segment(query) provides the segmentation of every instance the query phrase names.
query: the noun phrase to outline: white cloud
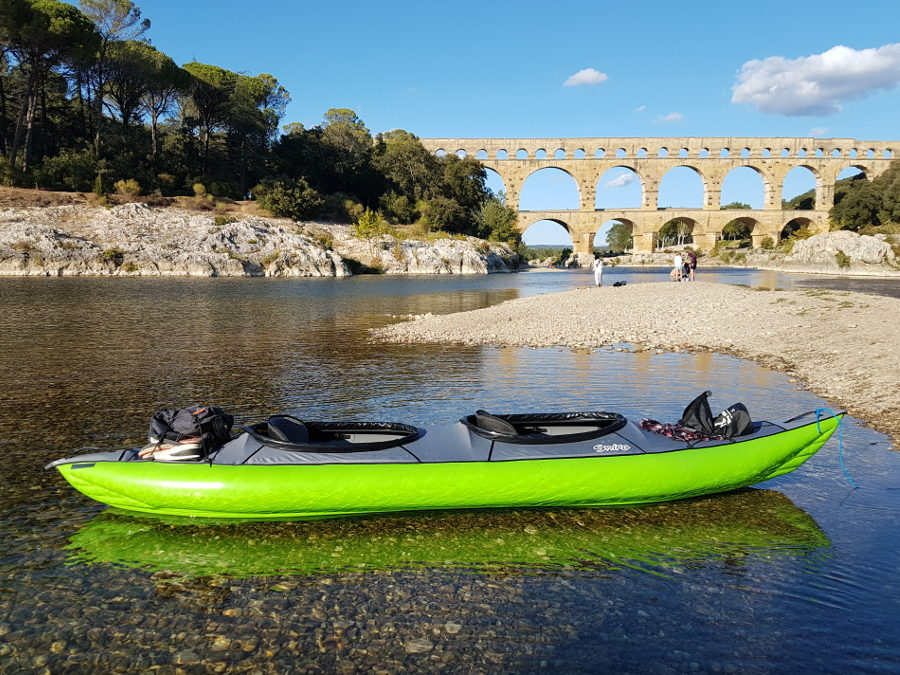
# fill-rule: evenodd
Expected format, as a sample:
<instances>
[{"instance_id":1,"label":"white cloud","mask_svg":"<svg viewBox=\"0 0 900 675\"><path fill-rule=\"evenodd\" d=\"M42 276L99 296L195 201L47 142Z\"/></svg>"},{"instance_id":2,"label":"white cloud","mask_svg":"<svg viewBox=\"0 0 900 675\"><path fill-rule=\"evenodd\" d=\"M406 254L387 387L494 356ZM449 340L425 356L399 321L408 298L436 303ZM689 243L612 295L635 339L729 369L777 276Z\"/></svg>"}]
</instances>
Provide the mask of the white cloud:
<instances>
[{"instance_id":1,"label":"white cloud","mask_svg":"<svg viewBox=\"0 0 900 675\"><path fill-rule=\"evenodd\" d=\"M683 118L683 114L679 112L671 112L665 115L661 115L656 118L655 122L660 123L672 123L681 121Z\"/></svg>"},{"instance_id":2,"label":"white cloud","mask_svg":"<svg viewBox=\"0 0 900 675\"><path fill-rule=\"evenodd\" d=\"M634 112L642 112L646 110L646 105L642 105L634 109Z\"/></svg>"},{"instance_id":3,"label":"white cloud","mask_svg":"<svg viewBox=\"0 0 900 675\"><path fill-rule=\"evenodd\" d=\"M732 98L732 103L749 103L764 113L774 113L789 116L822 116L840 112L843 102L865 97L878 90L890 90L900 85L900 42L876 48L857 50L839 45L819 54L792 59L777 56L746 62L739 71Z\"/></svg>"},{"instance_id":4,"label":"white cloud","mask_svg":"<svg viewBox=\"0 0 900 675\"><path fill-rule=\"evenodd\" d=\"M611 179L604 185L607 187L616 188L623 187L633 182L636 178L636 174L632 172L623 172Z\"/></svg>"},{"instance_id":5,"label":"white cloud","mask_svg":"<svg viewBox=\"0 0 900 675\"><path fill-rule=\"evenodd\" d=\"M565 81L563 86L572 86L595 85L602 83L608 79L607 75L593 68L587 68L579 71L572 75Z\"/></svg>"},{"instance_id":6,"label":"white cloud","mask_svg":"<svg viewBox=\"0 0 900 675\"><path fill-rule=\"evenodd\" d=\"M815 127L809 131L809 136L813 137L817 137L824 136L828 131L828 127Z\"/></svg>"}]
</instances>

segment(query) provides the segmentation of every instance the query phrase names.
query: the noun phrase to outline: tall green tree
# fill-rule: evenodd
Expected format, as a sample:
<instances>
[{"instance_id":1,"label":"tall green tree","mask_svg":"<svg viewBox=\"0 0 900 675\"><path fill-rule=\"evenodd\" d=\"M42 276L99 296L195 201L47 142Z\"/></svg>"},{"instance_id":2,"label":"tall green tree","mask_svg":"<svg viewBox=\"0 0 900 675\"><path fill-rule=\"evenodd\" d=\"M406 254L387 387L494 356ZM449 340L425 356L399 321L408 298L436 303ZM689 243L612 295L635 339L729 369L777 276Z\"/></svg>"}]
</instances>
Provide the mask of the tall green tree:
<instances>
[{"instance_id":1,"label":"tall green tree","mask_svg":"<svg viewBox=\"0 0 900 675\"><path fill-rule=\"evenodd\" d=\"M616 222L609 229L606 236L607 248L613 252L622 252L629 250L633 247L632 227L620 222Z\"/></svg>"},{"instance_id":2,"label":"tall green tree","mask_svg":"<svg viewBox=\"0 0 900 675\"><path fill-rule=\"evenodd\" d=\"M22 169L27 172L31 167L31 152L38 101L52 71L68 60L82 58L96 47L98 36L92 24L76 7L57 0L5 0L0 7L0 37L8 52L25 74L25 84L8 155L10 164L15 166L20 148L22 148Z\"/></svg>"},{"instance_id":3,"label":"tall green tree","mask_svg":"<svg viewBox=\"0 0 900 675\"><path fill-rule=\"evenodd\" d=\"M182 104L186 124L199 127L202 147L201 173L206 174L209 164L210 142L215 131L225 128L230 119L232 98L239 75L218 66L194 62L182 66L192 77L186 99Z\"/></svg>"},{"instance_id":4,"label":"tall green tree","mask_svg":"<svg viewBox=\"0 0 900 675\"><path fill-rule=\"evenodd\" d=\"M238 75L230 101L227 144L238 168L239 193L243 195L248 189L248 169L260 174L264 167L267 153L287 104L290 100L288 92L278 83L277 79L267 73L254 77Z\"/></svg>"},{"instance_id":5,"label":"tall green tree","mask_svg":"<svg viewBox=\"0 0 900 675\"><path fill-rule=\"evenodd\" d=\"M441 177L437 158L426 149L414 134L401 130L392 130L380 136L373 160L375 166L390 182L393 189L413 203L423 199L437 189Z\"/></svg>"},{"instance_id":6,"label":"tall green tree","mask_svg":"<svg viewBox=\"0 0 900 675\"><path fill-rule=\"evenodd\" d=\"M83 14L94 24L98 38L93 56L85 70L86 82L89 86L92 102L94 133L94 151L99 158L102 154L103 126L103 111L106 100L106 89L109 76L110 51L113 43L138 40L150 29L150 19L142 18L142 11L131 0L79 0L79 6Z\"/></svg>"},{"instance_id":7,"label":"tall green tree","mask_svg":"<svg viewBox=\"0 0 900 675\"><path fill-rule=\"evenodd\" d=\"M191 80L189 73L176 65L170 57L147 45L150 51L145 54L146 79L145 88L140 100L141 111L149 117L151 137L151 156L156 159L159 152L159 121L174 110L180 95L188 90Z\"/></svg>"}]
</instances>

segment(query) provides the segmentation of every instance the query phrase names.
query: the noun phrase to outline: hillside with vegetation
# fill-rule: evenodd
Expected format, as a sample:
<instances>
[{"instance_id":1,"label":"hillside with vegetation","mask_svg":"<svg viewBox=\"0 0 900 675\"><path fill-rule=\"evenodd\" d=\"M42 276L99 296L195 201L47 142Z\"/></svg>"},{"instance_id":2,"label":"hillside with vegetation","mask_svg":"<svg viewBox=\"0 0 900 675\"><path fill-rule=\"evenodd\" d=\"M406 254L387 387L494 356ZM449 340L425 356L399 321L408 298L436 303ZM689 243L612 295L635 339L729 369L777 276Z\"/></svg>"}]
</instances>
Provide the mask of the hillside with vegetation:
<instances>
[{"instance_id":1,"label":"hillside with vegetation","mask_svg":"<svg viewBox=\"0 0 900 675\"><path fill-rule=\"evenodd\" d=\"M329 108L320 124L309 129L296 122L281 126L291 95L272 74L247 75L212 64L193 62L179 65L149 42L151 23L130 0L80 0L76 6L57 0L2 0L0 8L0 179L5 186L46 190L93 192L101 203L113 193L133 199L187 197L200 206L253 198L273 215L298 219L331 219L383 230L394 224L418 224L422 230L474 235L517 244L516 214L485 186L485 169L474 158L433 157L410 131L397 130L374 136L353 110Z\"/></svg>"}]
</instances>

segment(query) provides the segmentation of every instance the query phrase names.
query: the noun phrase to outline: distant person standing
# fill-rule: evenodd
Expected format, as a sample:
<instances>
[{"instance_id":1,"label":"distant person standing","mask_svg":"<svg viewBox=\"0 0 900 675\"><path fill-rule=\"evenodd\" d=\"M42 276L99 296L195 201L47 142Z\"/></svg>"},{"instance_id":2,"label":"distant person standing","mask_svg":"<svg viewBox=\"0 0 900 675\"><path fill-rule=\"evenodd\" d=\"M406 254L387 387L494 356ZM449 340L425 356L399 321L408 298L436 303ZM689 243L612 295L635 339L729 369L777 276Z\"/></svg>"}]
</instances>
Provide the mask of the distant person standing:
<instances>
[{"instance_id":1,"label":"distant person standing","mask_svg":"<svg viewBox=\"0 0 900 675\"><path fill-rule=\"evenodd\" d=\"M697 256L693 251L689 251L687 255L688 259L689 268L689 280L694 282L697 263Z\"/></svg>"},{"instance_id":2,"label":"distant person standing","mask_svg":"<svg viewBox=\"0 0 900 675\"><path fill-rule=\"evenodd\" d=\"M674 274L670 274L671 278L676 281L681 281L683 274L683 266L684 264L683 259L680 253L675 255L673 268Z\"/></svg>"},{"instance_id":3,"label":"distant person standing","mask_svg":"<svg viewBox=\"0 0 900 675\"><path fill-rule=\"evenodd\" d=\"M594 261L592 268L594 271L594 276L595 284L598 288L602 286L603 264L602 258L598 256Z\"/></svg>"}]
</instances>

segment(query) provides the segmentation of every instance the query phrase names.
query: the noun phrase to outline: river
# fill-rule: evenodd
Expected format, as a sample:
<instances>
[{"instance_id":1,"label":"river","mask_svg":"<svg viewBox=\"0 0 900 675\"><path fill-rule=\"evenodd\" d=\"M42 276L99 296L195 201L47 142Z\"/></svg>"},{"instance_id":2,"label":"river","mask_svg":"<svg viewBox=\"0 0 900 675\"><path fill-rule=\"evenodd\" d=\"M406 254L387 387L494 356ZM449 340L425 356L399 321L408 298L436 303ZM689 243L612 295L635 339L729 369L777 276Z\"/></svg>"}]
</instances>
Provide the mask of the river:
<instances>
[{"instance_id":1,"label":"river","mask_svg":"<svg viewBox=\"0 0 900 675\"><path fill-rule=\"evenodd\" d=\"M703 389L713 389L713 407L743 401L756 419L780 419L829 404L778 373L727 356L453 346L372 344L367 330L407 315L469 310L523 296L590 285L590 272L535 271L474 277L356 277L349 279L0 279L0 447L1 453L0 672L372 672L755 672L896 672L900 665L900 491L900 458L886 438L849 417L834 439L800 469L757 487L703 499L640 508L431 513L287 523L210 523L119 514L76 493L44 464L81 448L109 449L140 444L153 410L196 403L221 405L244 424L284 410L302 417L400 421L425 426L452 421L481 407L493 411L616 410L630 416L676 421L686 403ZM841 280L742 270L703 271L703 278L766 288L826 286L897 295L897 282ZM658 281L666 271L610 269L603 281ZM859 489L843 475L841 458Z\"/></svg>"}]
</instances>

